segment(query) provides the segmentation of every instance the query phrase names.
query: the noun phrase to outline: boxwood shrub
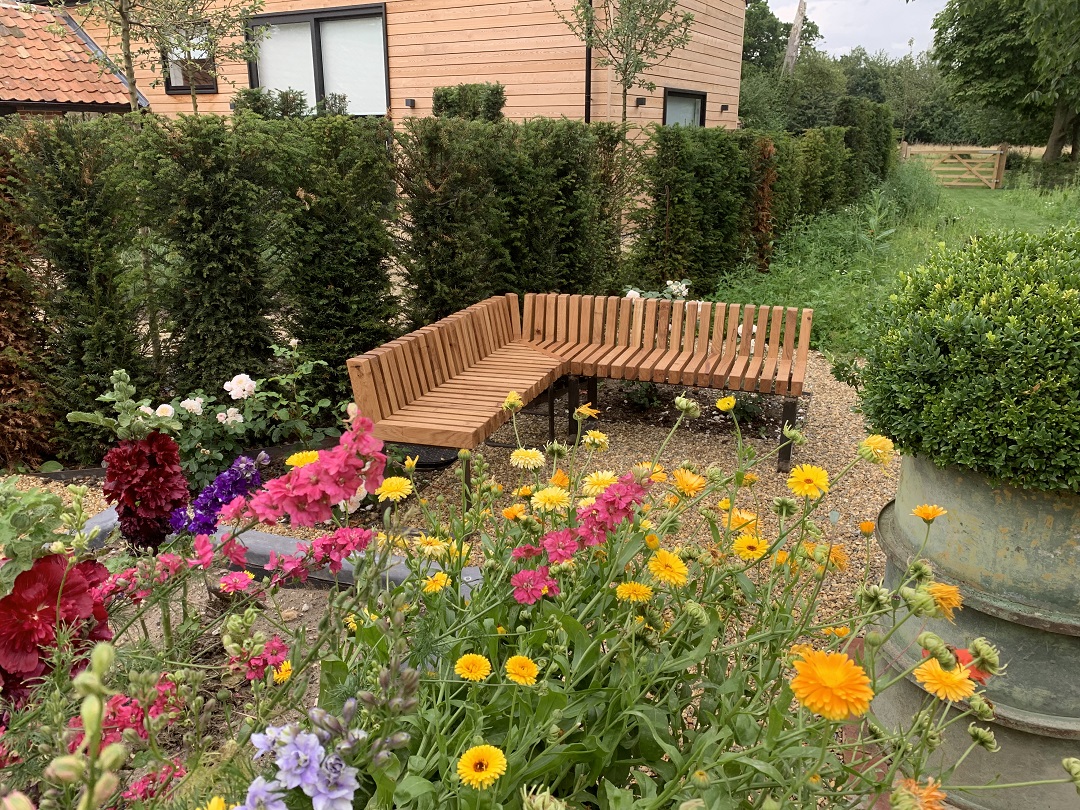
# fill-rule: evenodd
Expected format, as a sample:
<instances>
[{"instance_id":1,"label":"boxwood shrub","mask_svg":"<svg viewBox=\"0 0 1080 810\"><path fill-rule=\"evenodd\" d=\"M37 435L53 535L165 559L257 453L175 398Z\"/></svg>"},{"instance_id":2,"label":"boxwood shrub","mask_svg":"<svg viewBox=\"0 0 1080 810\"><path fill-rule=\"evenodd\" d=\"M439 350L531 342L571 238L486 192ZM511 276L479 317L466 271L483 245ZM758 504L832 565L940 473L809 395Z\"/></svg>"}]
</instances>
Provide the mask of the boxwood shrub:
<instances>
[{"instance_id":1,"label":"boxwood shrub","mask_svg":"<svg viewBox=\"0 0 1080 810\"><path fill-rule=\"evenodd\" d=\"M1080 490L1080 298L1080 230L1073 228L1036 235L1018 232L993 232L974 239L964 249L936 251L924 265L905 277L878 316L863 373L862 408L874 430L892 437L903 451L930 458L940 466L955 465L982 473L995 481L1038 490Z\"/></svg>"}]
</instances>

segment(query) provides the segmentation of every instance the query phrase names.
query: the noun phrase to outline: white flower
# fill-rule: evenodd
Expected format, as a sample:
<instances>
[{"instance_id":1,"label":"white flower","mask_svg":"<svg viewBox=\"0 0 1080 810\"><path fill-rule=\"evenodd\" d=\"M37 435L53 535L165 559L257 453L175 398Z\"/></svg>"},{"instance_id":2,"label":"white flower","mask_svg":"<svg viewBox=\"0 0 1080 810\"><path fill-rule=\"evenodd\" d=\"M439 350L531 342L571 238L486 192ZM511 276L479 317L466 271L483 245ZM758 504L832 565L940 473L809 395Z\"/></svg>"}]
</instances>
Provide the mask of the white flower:
<instances>
[{"instance_id":1,"label":"white flower","mask_svg":"<svg viewBox=\"0 0 1080 810\"><path fill-rule=\"evenodd\" d=\"M633 299L634 298L640 298L641 294L637 290L631 289L626 292L625 297Z\"/></svg>"},{"instance_id":2,"label":"white flower","mask_svg":"<svg viewBox=\"0 0 1080 810\"><path fill-rule=\"evenodd\" d=\"M289 340L289 346L294 349L298 347L299 343L299 339L293 338Z\"/></svg>"},{"instance_id":3,"label":"white flower","mask_svg":"<svg viewBox=\"0 0 1080 810\"><path fill-rule=\"evenodd\" d=\"M231 407L224 412L219 412L216 417L218 422L222 424L235 424L242 423L244 420L237 408Z\"/></svg>"},{"instance_id":4,"label":"white flower","mask_svg":"<svg viewBox=\"0 0 1080 810\"><path fill-rule=\"evenodd\" d=\"M203 412L203 403L204 401L202 397L198 397L193 399L189 398L180 402L180 407L192 414L197 416L201 416Z\"/></svg>"},{"instance_id":5,"label":"white flower","mask_svg":"<svg viewBox=\"0 0 1080 810\"><path fill-rule=\"evenodd\" d=\"M154 411L150 407L146 406L140 406L139 411L144 414L150 416L154 415Z\"/></svg>"},{"instance_id":6,"label":"white flower","mask_svg":"<svg viewBox=\"0 0 1080 810\"><path fill-rule=\"evenodd\" d=\"M157 407L155 413L158 417L167 418L171 418L176 414L174 409L170 404L164 403Z\"/></svg>"},{"instance_id":7,"label":"white flower","mask_svg":"<svg viewBox=\"0 0 1080 810\"><path fill-rule=\"evenodd\" d=\"M256 384L247 374L240 374L235 376L231 381L225 383L223 387L231 396L235 400L243 400L254 394L256 388Z\"/></svg>"}]
</instances>

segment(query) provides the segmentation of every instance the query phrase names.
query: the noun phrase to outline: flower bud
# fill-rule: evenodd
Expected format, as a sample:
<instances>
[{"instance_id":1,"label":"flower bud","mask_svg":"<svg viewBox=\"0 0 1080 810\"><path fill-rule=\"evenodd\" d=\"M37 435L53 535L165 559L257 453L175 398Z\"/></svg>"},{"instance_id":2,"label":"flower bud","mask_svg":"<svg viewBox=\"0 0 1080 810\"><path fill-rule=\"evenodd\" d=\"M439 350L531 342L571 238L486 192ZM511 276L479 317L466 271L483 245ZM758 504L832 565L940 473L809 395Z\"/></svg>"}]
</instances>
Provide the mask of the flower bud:
<instances>
[{"instance_id":1,"label":"flower bud","mask_svg":"<svg viewBox=\"0 0 1080 810\"><path fill-rule=\"evenodd\" d=\"M408 745L411 738L409 734L405 732L398 732L385 739L385 747L390 750L396 749Z\"/></svg>"},{"instance_id":2,"label":"flower bud","mask_svg":"<svg viewBox=\"0 0 1080 810\"><path fill-rule=\"evenodd\" d=\"M26 795L16 790L9 793L0 800L0 810L35 810L34 804Z\"/></svg>"},{"instance_id":3,"label":"flower bud","mask_svg":"<svg viewBox=\"0 0 1080 810\"><path fill-rule=\"evenodd\" d=\"M956 657L952 651L939 636L931 632L923 632L916 638L916 643L939 661L944 669L949 670L955 669L957 665Z\"/></svg>"},{"instance_id":4,"label":"flower bud","mask_svg":"<svg viewBox=\"0 0 1080 810\"><path fill-rule=\"evenodd\" d=\"M871 612L888 609L892 601L892 593L886 588L877 584L871 584L856 590L855 597L857 603L861 609L867 612Z\"/></svg>"},{"instance_id":5,"label":"flower bud","mask_svg":"<svg viewBox=\"0 0 1080 810\"><path fill-rule=\"evenodd\" d=\"M101 731L102 713L103 709L101 699L95 695L84 697L80 710L80 715L82 719L85 732L88 737L96 734Z\"/></svg>"},{"instance_id":6,"label":"flower bud","mask_svg":"<svg viewBox=\"0 0 1080 810\"><path fill-rule=\"evenodd\" d=\"M705 608L699 603L692 600L688 600L683 604L682 608L686 615L700 627L704 627L708 625L709 621L708 614Z\"/></svg>"},{"instance_id":7,"label":"flower bud","mask_svg":"<svg viewBox=\"0 0 1080 810\"><path fill-rule=\"evenodd\" d=\"M900 589L900 595L901 597L912 614L919 617L926 617L935 615L937 612L937 605L931 594L923 589L914 589L906 587Z\"/></svg>"},{"instance_id":8,"label":"flower bud","mask_svg":"<svg viewBox=\"0 0 1080 810\"><path fill-rule=\"evenodd\" d=\"M356 698L363 706L369 709L373 709L378 705L378 701L375 695L371 692L366 690L357 693Z\"/></svg>"},{"instance_id":9,"label":"flower bud","mask_svg":"<svg viewBox=\"0 0 1080 810\"><path fill-rule=\"evenodd\" d=\"M91 800L92 806L99 807L105 803L117 790L119 786L119 778L115 773L109 772L105 772L100 775L95 785Z\"/></svg>"},{"instance_id":10,"label":"flower bud","mask_svg":"<svg viewBox=\"0 0 1080 810\"><path fill-rule=\"evenodd\" d=\"M760 810L782 810L782 806L776 799L771 796L767 796L762 802L760 806Z\"/></svg>"},{"instance_id":11,"label":"flower bud","mask_svg":"<svg viewBox=\"0 0 1080 810\"><path fill-rule=\"evenodd\" d=\"M1076 788L1078 793L1080 793L1080 759L1070 757L1062 760L1062 765L1068 773L1071 780Z\"/></svg>"},{"instance_id":12,"label":"flower bud","mask_svg":"<svg viewBox=\"0 0 1080 810\"><path fill-rule=\"evenodd\" d=\"M968 728L969 735L974 743L990 752L997 752L1001 747L997 744L995 736L992 730L979 727L973 722Z\"/></svg>"},{"instance_id":13,"label":"flower bud","mask_svg":"<svg viewBox=\"0 0 1080 810\"><path fill-rule=\"evenodd\" d=\"M696 786L700 788L707 788L711 783L711 779L708 773L701 769L693 771L690 777L690 781Z\"/></svg>"},{"instance_id":14,"label":"flower bud","mask_svg":"<svg viewBox=\"0 0 1080 810\"><path fill-rule=\"evenodd\" d=\"M82 780L85 774L86 762L82 756L73 754L59 757L53 760L45 769L44 776L48 781L61 784L73 784Z\"/></svg>"},{"instance_id":15,"label":"flower bud","mask_svg":"<svg viewBox=\"0 0 1080 810\"><path fill-rule=\"evenodd\" d=\"M1002 669L998 651L988 640L982 637L978 637L971 642L969 649L972 655L971 664L976 668L992 675L1000 674Z\"/></svg>"},{"instance_id":16,"label":"flower bud","mask_svg":"<svg viewBox=\"0 0 1080 810\"><path fill-rule=\"evenodd\" d=\"M682 395L676 397L674 402L676 409L690 419L695 419L701 416L701 409L699 404L694 400Z\"/></svg>"},{"instance_id":17,"label":"flower bud","mask_svg":"<svg viewBox=\"0 0 1080 810\"><path fill-rule=\"evenodd\" d=\"M569 453L569 447L565 444L561 443L556 440L545 445L545 452L555 460L567 457Z\"/></svg>"},{"instance_id":18,"label":"flower bud","mask_svg":"<svg viewBox=\"0 0 1080 810\"><path fill-rule=\"evenodd\" d=\"M975 693L967 699L968 705L975 717L980 720L986 722L992 721L995 716L993 706L991 702L987 700L980 693Z\"/></svg>"},{"instance_id":19,"label":"flower bud","mask_svg":"<svg viewBox=\"0 0 1080 810\"><path fill-rule=\"evenodd\" d=\"M927 561L919 559L911 563L908 569L908 574L914 581L918 585L928 584L933 578L933 570Z\"/></svg>"},{"instance_id":20,"label":"flower bud","mask_svg":"<svg viewBox=\"0 0 1080 810\"><path fill-rule=\"evenodd\" d=\"M99 757L99 762L103 770L114 771L120 768L124 763L128 756L128 751L127 747L120 743L112 743L104 748Z\"/></svg>"},{"instance_id":21,"label":"flower bud","mask_svg":"<svg viewBox=\"0 0 1080 810\"><path fill-rule=\"evenodd\" d=\"M101 695L103 691L103 685L99 677L95 672L88 670L84 670L73 679L73 686L77 694L81 697L87 697L93 695Z\"/></svg>"},{"instance_id":22,"label":"flower bud","mask_svg":"<svg viewBox=\"0 0 1080 810\"><path fill-rule=\"evenodd\" d=\"M785 424L783 430L784 437L791 441L794 446L802 446L806 444L806 440L803 434L792 426Z\"/></svg>"},{"instance_id":23,"label":"flower bud","mask_svg":"<svg viewBox=\"0 0 1080 810\"><path fill-rule=\"evenodd\" d=\"M529 791L523 787L521 792L522 800L522 810L567 810L567 805L562 800L552 796L548 790L537 788L533 791Z\"/></svg>"},{"instance_id":24,"label":"flower bud","mask_svg":"<svg viewBox=\"0 0 1080 810\"><path fill-rule=\"evenodd\" d=\"M884 635L877 631L871 631L865 635L864 642L864 646L871 648L878 648L884 643L885 639Z\"/></svg>"},{"instance_id":25,"label":"flower bud","mask_svg":"<svg viewBox=\"0 0 1080 810\"><path fill-rule=\"evenodd\" d=\"M471 451L467 449L460 449L458 455L459 461L466 461L471 459L472 455Z\"/></svg>"},{"instance_id":26,"label":"flower bud","mask_svg":"<svg viewBox=\"0 0 1080 810\"><path fill-rule=\"evenodd\" d=\"M786 518L794 516L798 512L799 508L798 504L794 499L787 497L778 497L773 500L773 508L775 513L782 518Z\"/></svg>"},{"instance_id":27,"label":"flower bud","mask_svg":"<svg viewBox=\"0 0 1080 810\"><path fill-rule=\"evenodd\" d=\"M91 654L91 668L98 677L104 677L111 668L115 658L115 649L111 644L105 643L99 643L95 645Z\"/></svg>"}]
</instances>

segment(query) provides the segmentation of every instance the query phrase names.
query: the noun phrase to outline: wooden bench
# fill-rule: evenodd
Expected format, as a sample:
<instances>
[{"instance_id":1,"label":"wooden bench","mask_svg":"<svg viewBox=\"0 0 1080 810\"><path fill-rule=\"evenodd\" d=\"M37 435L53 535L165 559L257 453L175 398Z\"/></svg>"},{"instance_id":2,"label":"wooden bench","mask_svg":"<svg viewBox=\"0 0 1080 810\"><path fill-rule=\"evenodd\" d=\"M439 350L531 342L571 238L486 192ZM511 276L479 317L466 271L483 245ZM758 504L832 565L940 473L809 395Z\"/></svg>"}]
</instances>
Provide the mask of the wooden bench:
<instances>
[{"instance_id":1,"label":"wooden bench","mask_svg":"<svg viewBox=\"0 0 1080 810\"><path fill-rule=\"evenodd\" d=\"M347 362L359 410L374 419L376 436L390 441L471 448L481 443L509 418L501 406L507 392L516 389L527 404L562 376L569 376L569 413L576 409L582 381L588 382L590 400L595 404L598 378L622 379L784 396L783 422L794 425L804 382L813 310L807 309L636 298L527 293L522 301L512 294L492 298ZM790 468L790 443L779 452L778 468Z\"/></svg>"}]
</instances>

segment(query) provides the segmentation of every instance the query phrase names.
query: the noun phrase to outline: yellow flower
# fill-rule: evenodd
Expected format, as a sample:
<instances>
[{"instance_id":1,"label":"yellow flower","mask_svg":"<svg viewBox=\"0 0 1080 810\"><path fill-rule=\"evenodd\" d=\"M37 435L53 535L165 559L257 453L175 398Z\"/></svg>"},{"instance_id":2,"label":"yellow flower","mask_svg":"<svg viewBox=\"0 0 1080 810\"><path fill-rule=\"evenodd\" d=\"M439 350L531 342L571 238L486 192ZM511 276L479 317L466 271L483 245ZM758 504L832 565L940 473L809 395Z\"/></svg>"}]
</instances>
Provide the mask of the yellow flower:
<instances>
[{"instance_id":1,"label":"yellow flower","mask_svg":"<svg viewBox=\"0 0 1080 810\"><path fill-rule=\"evenodd\" d=\"M707 481L705 477L684 468L678 468L673 473L674 485L677 490L688 498L693 498L700 494L707 486Z\"/></svg>"},{"instance_id":2,"label":"yellow flower","mask_svg":"<svg viewBox=\"0 0 1080 810\"><path fill-rule=\"evenodd\" d=\"M756 535L747 533L741 535L734 541L733 548L736 555L746 561L758 560L767 553L769 544Z\"/></svg>"},{"instance_id":3,"label":"yellow flower","mask_svg":"<svg viewBox=\"0 0 1080 810\"><path fill-rule=\"evenodd\" d=\"M404 462L404 468L407 472L411 472L415 471L419 458L418 454L417 456L407 456Z\"/></svg>"},{"instance_id":4,"label":"yellow flower","mask_svg":"<svg viewBox=\"0 0 1080 810\"><path fill-rule=\"evenodd\" d=\"M814 651L813 646L805 643L798 643L793 645L789 650L789 655L793 658L803 658L807 654Z\"/></svg>"},{"instance_id":5,"label":"yellow flower","mask_svg":"<svg viewBox=\"0 0 1080 810\"><path fill-rule=\"evenodd\" d=\"M835 626L833 627L827 627L821 630L823 635L829 636L833 636L837 638L845 638L851 633L850 628L843 626Z\"/></svg>"},{"instance_id":6,"label":"yellow flower","mask_svg":"<svg viewBox=\"0 0 1080 810\"><path fill-rule=\"evenodd\" d=\"M591 402L580 406L574 411L574 418L580 421L585 419L599 417L600 411L593 407Z\"/></svg>"},{"instance_id":7,"label":"yellow flower","mask_svg":"<svg viewBox=\"0 0 1080 810\"><path fill-rule=\"evenodd\" d=\"M544 455L540 450L533 448L519 448L511 452L510 459L510 465L518 469L533 470L538 469L544 465Z\"/></svg>"},{"instance_id":8,"label":"yellow flower","mask_svg":"<svg viewBox=\"0 0 1080 810\"><path fill-rule=\"evenodd\" d=\"M596 498L594 497L586 497L578 500L577 505L578 509L587 509L595 504Z\"/></svg>"},{"instance_id":9,"label":"yellow flower","mask_svg":"<svg viewBox=\"0 0 1080 810\"><path fill-rule=\"evenodd\" d=\"M588 430L583 438L582 443L588 448L599 452L603 452L609 450L609 437L604 433L598 430Z\"/></svg>"},{"instance_id":10,"label":"yellow flower","mask_svg":"<svg viewBox=\"0 0 1080 810\"><path fill-rule=\"evenodd\" d=\"M524 405L522 398L516 391L510 391L504 400L502 407L505 410L512 412L516 412L522 409Z\"/></svg>"},{"instance_id":11,"label":"yellow flower","mask_svg":"<svg viewBox=\"0 0 1080 810\"><path fill-rule=\"evenodd\" d=\"M736 398L730 395L719 399L715 403L717 408L722 412L727 413L732 411L736 405Z\"/></svg>"},{"instance_id":12,"label":"yellow flower","mask_svg":"<svg viewBox=\"0 0 1080 810\"><path fill-rule=\"evenodd\" d=\"M752 472L748 472L742 475L742 486L747 487L751 487L759 480L759 476Z\"/></svg>"},{"instance_id":13,"label":"yellow flower","mask_svg":"<svg viewBox=\"0 0 1080 810\"><path fill-rule=\"evenodd\" d=\"M912 510L912 515L921 519L929 525L933 523L935 519L948 513L946 510L938 505L923 504L916 507Z\"/></svg>"},{"instance_id":14,"label":"yellow flower","mask_svg":"<svg viewBox=\"0 0 1080 810\"><path fill-rule=\"evenodd\" d=\"M745 512L738 509L732 509L728 516L727 527L732 531L736 531L756 534L758 530L757 523L757 517L755 513Z\"/></svg>"},{"instance_id":15,"label":"yellow flower","mask_svg":"<svg viewBox=\"0 0 1080 810\"><path fill-rule=\"evenodd\" d=\"M679 505L681 501L679 495L676 493L669 493L665 498L665 505L669 507L669 508L673 508Z\"/></svg>"},{"instance_id":16,"label":"yellow flower","mask_svg":"<svg viewBox=\"0 0 1080 810\"><path fill-rule=\"evenodd\" d=\"M788 488L796 495L802 497L817 498L829 491L828 473L822 468L812 465L798 465L792 470L787 483Z\"/></svg>"},{"instance_id":17,"label":"yellow flower","mask_svg":"<svg viewBox=\"0 0 1080 810\"><path fill-rule=\"evenodd\" d=\"M226 810L227 806L223 797L219 796L213 796L204 807L198 809L200 810ZM233 805L233 807L237 807L239 805Z\"/></svg>"},{"instance_id":18,"label":"yellow flower","mask_svg":"<svg viewBox=\"0 0 1080 810\"><path fill-rule=\"evenodd\" d=\"M471 550L471 544L462 544L460 549L456 543L447 543L447 553L451 559L456 559L460 557L468 557Z\"/></svg>"},{"instance_id":19,"label":"yellow flower","mask_svg":"<svg viewBox=\"0 0 1080 810\"><path fill-rule=\"evenodd\" d=\"M507 761L504 753L499 748L489 745L479 745L468 749L458 762L457 771L462 782L469 787L480 790L486 789L507 772Z\"/></svg>"},{"instance_id":20,"label":"yellow flower","mask_svg":"<svg viewBox=\"0 0 1080 810\"><path fill-rule=\"evenodd\" d=\"M650 474L648 476L653 483L663 483L668 480L668 476L663 466L659 464L654 465L648 461L644 461L639 463L634 467L640 467Z\"/></svg>"},{"instance_id":21,"label":"yellow flower","mask_svg":"<svg viewBox=\"0 0 1080 810\"><path fill-rule=\"evenodd\" d=\"M891 461L894 451L894 443L885 436L874 434L869 436L860 443L858 453L861 458L883 466L887 465Z\"/></svg>"},{"instance_id":22,"label":"yellow flower","mask_svg":"<svg viewBox=\"0 0 1080 810\"><path fill-rule=\"evenodd\" d=\"M288 466L294 468L299 468L317 461L319 456L318 451L309 450L295 453L286 458L284 463Z\"/></svg>"},{"instance_id":23,"label":"yellow flower","mask_svg":"<svg viewBox=\"0 0 1080 810\"><path fill-rule=\"evenodd\" d=\"M501 635L507 633L506 628L500 625L496 627L496 632Z\"/></svg>"},{"instance_id":24,"label":"yellow flower","mask_svg":"<svg viewBox=\"0 0 1080 810\"><path fill-rule=\"evenodd\" d=\"M731 501L729 497L723 497L718 504L717 508L722 511L727 511L731 509Z\"/></svg>"},{"instance_id":25,"label":"yellow flower","mask_svg":"<svg viewBox=\"0 0 1080 810\"><path fill-rule=\"evenodd\" d=\"M676 555L663 549L658 549L650 559L647 566L655 578L663 583L679 587L686 584L688 577L688 569L685 563Z\"/></svg>"},{"instance_id":26,"label":"yellow flower","mask_svg":"<svg viewBox=\"0 0 1080 810\"><path fill-rule=\"evenodd\" d=\"M927 586L927 590L933 598L938 609L948 621L954 622L954 611L962 606L963 601L958 586L937 582L932 582Z\"/></svg>"},{"instance_id":27,"label":"yellow flower","mask_svg":"<svg viewBox=\"0 0 1080 810\"><path fill-rule=\"evenodd\" d=\"M650 533L645 536L644 541L647 548L654 551L660 547L660 538L655 533Z\"/></svg>"},{"instance_id":28,"label":"yellow flower","mask_svg":"<svg viewBox=\"0 0 1080 810\"><path fill-rule=\"evenodd\" d=\"M530 686L535 684L539 670L537 665L529 656L516 655L509 658L505 665L505 671L508 679L520 685Z\"/></svg>"},{"instance_id":29,"label":"yellow flower","mask_svg":"<svg viewBox=\"0 0 1080 810\"><path fill-rule=\"evenodd\" d=\"M845 571L848 565L849 557L845 549L841 545L834 544L829 547L828 557L826 564L829 570L836 570Z\"/></svg>"},{"instance_id":30,"label":"yellow flower","mask_svg":"<svg viewBox=\"0 0 1080 810\"><path fill-rule=\"evenodd\" d=\"M778 566L787 564L789 560L789 552L782 549L777 551L773 558L774 564Z\"/></svg>"},{"instance_id":31,"label":"yellow flower","mask_svg":"<svg viewBox=\"0 0 1080 810\"><path fill-rule=\"evenodd\" d=\"M278 666L273 669L273 680L275 684L283 684L291 678L293 670L290 660L285 660Z\"/></svg>"},{"instance_id":32,"label":"yellow flower","mask_svg":"<svg viewBox=\"0 0 1080 810\"><path fill-rule=\"evenodd\" d=\"M351 632L356 632L357 626L356 618L355 614L350 613L343 619L343 623Z\"/></svg>"},{"instance_id":33,"label":"yellow flower","mask_svg":"<svg viewBox=\"0 0 1080 810\"><path fill-rule=\"evenodd\" d=\"M802 657L792 663L797 673L790 683L795 696L804 707L830 720L839 721L854 716L863 716L869 709L870 702L874 695L867 673L848 656L842 653L811 650L802 653Z\"/></svg>"},{"instance_id":34,"label":"yellow flower","mask_svg":"<svg viewBox=\"0 0 1080 810\"><path fill-rule=\"evenodd\" d=\"M653 528L653 525L652 521L646 518L641 520L639 524L640 530L647 531Z\"/></svg>"},{"instance_id":35,"label":"yellow flower","mask_svg":"<svg viewBox=\"0 0 1080 810\"><path fill-rule=\"evenodd\" d=\"M569 494L565 489L555 486L549 486L539 491L532 496L531 503L534 509L545 512L550 512L568 508L571 502Z\"/></svg>"},{"instance_id":36,"label":"yellow flower","mask_svg":"<svg viewBox=\"0 0 1080 810\"><path fill-rule=\"evenodd\" d=\"M450 578L445 572L439 571L425 579L422 592L431 594L440 592L450 584Z\"/></svg>"},{"instance_id":37,"label":"yellow flower","mask_svg":"<svg viewBox=\"0 0 1080 810\"><path fill-rule=\"evenodd\" d=\"M466 680L478 682L487 678L491 672L491 663L485 656L477 654L465 654L456 661L454 670L457 675Z\"/></svg>"},{"instance_id":38,"label":"yellow flower","mask_svg":"<svg viewBox=\"0 0 1080 810\"><path fill-rule=\"evenodd\" d=\"M548 482L551 486L566 488L569 486L570 482L569 476L560 468L555 470Z\"/></svg>"},{"instance_id":39,"label":"yellow flower","mask_svg":"<svg viewBox=\"0 0 1080 810\"><path fill-rule=\"evenodd\" d=\"M945 810L944 802L947 797L946 793L940 789L940 783L929 777L927 782L924 786L914 779L906 778L896 784L890 798L890 806L896 810Z\"/></svg>"},{"instance_id":40,"label":"yellow flower","mask_svg":"<svg viewBox=\"0 0 1080 810\"><path fill-rule=\"evenodd\" d=\"M527 485L524 485L514 490L512 493L514 497L527 498L533 494L533 490L531 486Z\"/></svg>"},{"instance_id":41,"label":"yellow flower","mask_svg":"<svg viewBox=\"0 0 1080 810\"><path fill-rule=\"evenodd\" d=\"M618 478L612 470L598 470L585 476L582 482L582 492L586 495L592 497L596 497L603 493L607 488L617 482Z\"/></svg>"},{"instance_id":42,"label":"yellow flower","mask_svg":"<svg viewBox=\"0 0 1080 810\"><path fill-rule=\"evenodd\" d=\"M446 541L434 536L430 536L425 534L415 538L415 545L418 552L423 556L432 559L442 559L446 556L449 544Z\"/></svg>"},{"instance_id":43,"label":"yellow flower","mask_svg":"<svg viewBox=\"0 0 1080 810\"><path fill-rule=\"evenodd\" d=\"M875 531L875 522L868 520L860 522L859 527L860 533L865 537L869 538L873 536Z\"/></svg>"},{"instance_id":44,"label":"yellow flower","mask_svg":"<svg viewBox=\"0 0 1080 810\"><path fill-rule=\"evenodd\" d=\"M969 670L965 667L958 665L954 670L945 670L936 658L930 657L914 670L914 674L918 682L923 685L926 690L940 699L954 702L968 698L974 693L976 684L969 676Z\"/></svg>"},{"instance_id":45,"label":"yellow flower","mask_svg":"<svg viewBox=\"0 0 1080 810\"><path fill-rule=\"evenodd\" d=\"M398 476L394 476L385 479L381 485L377 488L376 492L379 502L389 500L395 503L402 501L412 494L413 490L413 484L406 478Z\"/></svg>"},{"instance_id":46,"label":"yellow flower","mask_svg":"<svg viewBox=\"0 0 1080 810\"><path fill-rule=\"evenodd\" d=\"M526 512L526 506L522 503L518 503L502 510L503 517L508 520L513 521L525 516Z\"/></svg>"},{"instance_id":47,"label":"yellow flower","mask_svg":"<svg viewBox=\"0 0 1080 810\"><path fill-rule=\"evenodd\" d=\"M629 581L618 585L616 589L616 598L621 601L638 602L645 602L651 600L653 593L653 589L649 586L640 582Z\"/></svg>"}]
</instances>

